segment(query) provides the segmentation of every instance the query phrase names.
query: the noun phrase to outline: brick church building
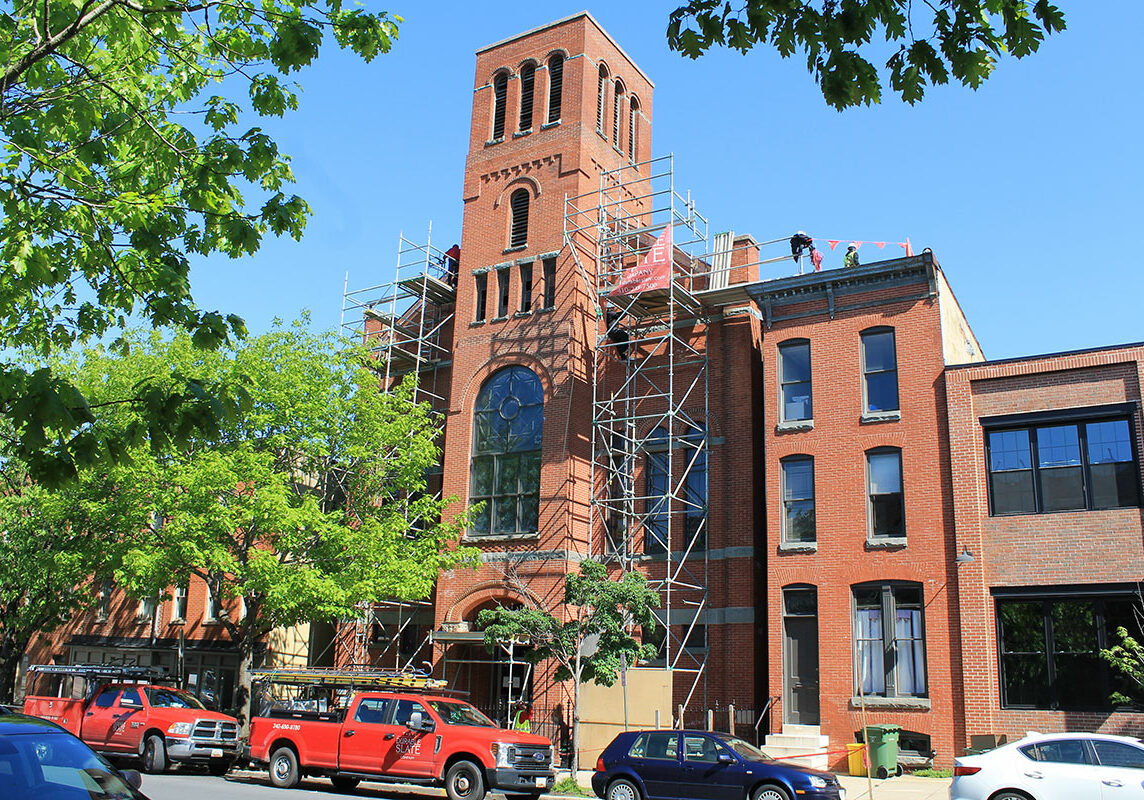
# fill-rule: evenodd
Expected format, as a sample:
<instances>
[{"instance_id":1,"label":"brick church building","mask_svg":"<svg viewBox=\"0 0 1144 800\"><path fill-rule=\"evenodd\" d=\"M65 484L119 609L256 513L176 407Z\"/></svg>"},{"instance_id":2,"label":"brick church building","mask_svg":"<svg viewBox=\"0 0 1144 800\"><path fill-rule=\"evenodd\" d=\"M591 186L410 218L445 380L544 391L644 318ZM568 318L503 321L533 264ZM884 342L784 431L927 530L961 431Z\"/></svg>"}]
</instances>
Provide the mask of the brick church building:
<instances>
[{"instance_id":1,"label":"brick church building","mask_svg":"<svg viewBox=\"0 0 1144 800\"><path fill-rule=\"evenodd\" d=\"M1140 714L1109 698L1123 684L1098 657L1130 612L1144 569L1139 489L1141 345L988 363L932 251L843 269L840 253L809 250L787 235L773 242L712 226L674 184L672 159L652 157L653 82L588 13L580 13L478 50L459 249L404 240L392 282L346 295L347 318L376 352L388 382L417 373L420 397L441 412L443 461L433 487L465 504L485 504L462 542L479 550L480 566L442 574L433 598L422 604L383 606L323 637L319 663L415 664L426 663L480 707L503 721L514 698L532 699L540 725L565 721L570 687L553 681L551 664L525 664L519 642L488 652L475 618L485 607L535 606L562 613L563 578L587 558L646 574L661 591L660 629L641 633L660 648L651 665L669 672L672 704L688 725L704 724L703 711L735 705L740 735L769 734L767 750L837 767L864 723L899 723L907 753L947 765L970 744L1035 728L1141 732ZM1080 674L1099 674L1099 686L1068 688Z\"/></svg>"}]
</instances>

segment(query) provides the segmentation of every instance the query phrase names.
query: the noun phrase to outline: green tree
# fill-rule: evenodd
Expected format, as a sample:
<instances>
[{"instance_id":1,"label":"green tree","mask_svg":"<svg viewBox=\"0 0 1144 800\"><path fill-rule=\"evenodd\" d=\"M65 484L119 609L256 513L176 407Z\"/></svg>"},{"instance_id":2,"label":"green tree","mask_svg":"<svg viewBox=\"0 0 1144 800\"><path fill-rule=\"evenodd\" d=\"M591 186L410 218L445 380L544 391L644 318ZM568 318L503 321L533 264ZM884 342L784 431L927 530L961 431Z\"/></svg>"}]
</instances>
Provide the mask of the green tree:
<instances>
[{"instance_id":1,"label":"green tree","mask_svg":"<svg viewBox=\"0 0 1144 800\"><path fill-rule=\"evenodd\" d=\"M1114 691L1110 698L1113 704L1139 706L1144 695L1144 645L1141 640L1144 629L1144 596L1137 596L1137 603L1132 607L1135 619L1131 633L1125 626L1116 627L1117 642L1111 647L1100 651L1101 657L1126 679L1131 686L1126 687L1134 697L1119 691Z\"/></svg>"},{"instance_id":2,"label":"green tree","mask_svg":"<svg viewBox=\"0 0 1144 800\"><path fill-rule=\"evenodd\" d=\"M670 13L667 35L670 47L694 59L718 44L746 52L760 42L773 46L782 56L803 55L828 104L838 109L881 102L883 80L871 59L885 58L890 88L911 105L922 99L927 85L946 84L951 77L976 90L993 72L998 58L1006 54L1020 59L1037 51L1046 35L1065 30L1065 16L1050 0L935 0L923 3L904 0L772 0L694 0Z\"/></svg>"},{"instance_id":3,"label":"green tree","mask_svg":"<svg viewBox=\"0 0 1144 800\"><path fill-rule=\"evenodd\" d=\"M411 403L411 383L382 394L368 356L358 348L344 346L331 334L312 333L303 321L215 352L196 349L188 336L134 343L128 356L114 356L101 350L78 366L77 383L96 398L169 363L212 380L250 385L251 402L246 414L224 426L219 437L159 453L140 447L110 473L119 492L127 497L133 520L146 520L125 550L116 578L138 596L153 595L185 583L191 575L207 582L223 605L217 618L240 650L240 707L248 718L249 678L257 647L274 627L352 616L360 603L424 598L431 592L440 571L471 560L471 550L453 546L466 514L442 521L451 501L435 499L427 490L426 476L438 463L437 426L429 407ZM107 425L125 425L136 412L129 405L112 407Z\"/></svg>"},{"instance_id":4,"label":"green tree","mask_svg":"<svg viewBox=\"0 0 1144 800\"><path fill-rule=\"evenodd\" d=\"M91 577L108 577L118 567L127 542L118 523L128 523L136 512L103 474L53 490L31 483L18 461L10 457L3 459L3 482L0 494L0 605L0 704L13 702L17 668L32 637L42 631L53 630L92 602ZM136 517L134 523L141 526L146 520Z\"/></svg>"},{"instance_id":5,"label":"green tree","mask_svg":"<svg viewBox=\"0 0 1144 800\"><path fill-rule=\"evenodd\" d=\"M84 393L49 366L27 367L28 358L50 358L78 344L103 339L122 349L124 332L133 319L187 331L198 347L214 348L245 332L241 318L197 307L189 285L190 256L223 253L233 258L257 252L264 234L300 236L309 210L304 200L288 191L293 179L288 158L254 121L297 109L296 86L285 78L313 62L327 37L368 61L389 49L400 20L329 0L18 0L0 9L0 208L0 419L9 421L10 447L39 482L58 483L84 467L114 462L143 437L186 442L194 431L217 436L220 418L237 413L239 396L194 376L172 373L159 382L130 386L124 396L104 401L134 402L141 422L126 430L110 431L92 424L97 415Z\"/></svg>"},{"instance_id":6,"label":"green tree","mask_svg":"<svg viewBox=\"0 0 1144 800\"><path fill-rule=\"evenodd\" d=\"M609 580L605 566L595 561L582 561L579 575L572 573L566 574L564 600L561 616L538 608L486 609L478 613L477 624L483 628L486 646L492 651L500 641L529 642L533 648L526 658L535 663L554 658L557 663L556 680L573 680L572 773L576 773L579 763L580 685L588 680L605 687L614 685L623 663L632 664L655 656L655 645L642 644L630 634L634 625L653 632L657 623L653 610L660 605L659 594L648 586L646 578L639 572L628 572L617 580Z\"/></svg>"}]
</instances>

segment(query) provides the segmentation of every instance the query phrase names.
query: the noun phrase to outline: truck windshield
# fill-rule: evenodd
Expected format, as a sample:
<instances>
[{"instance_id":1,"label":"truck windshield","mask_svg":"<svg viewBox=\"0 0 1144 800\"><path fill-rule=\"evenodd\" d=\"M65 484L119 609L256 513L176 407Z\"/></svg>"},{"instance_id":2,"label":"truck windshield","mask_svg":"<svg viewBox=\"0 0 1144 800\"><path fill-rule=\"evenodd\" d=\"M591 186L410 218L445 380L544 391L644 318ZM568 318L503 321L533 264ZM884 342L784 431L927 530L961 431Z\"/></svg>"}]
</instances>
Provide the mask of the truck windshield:
<instances>
[{"instance_id":1,"label":"truck windshield","mask_svg":"<svg viewBox=\"0 0 1144 800\"><path fill-rule=\"evenodd\" d=\"M430 706L441 718L444 723L450 725L485 727L497 727L496 724L474 707L466 703L441 701L429 701Z\"/></svg>"},{"instance_id":2,"label":"truck windshield","mask_svg":"<svg viewBox=\"0 0 1144 800\"><path fill-rule=\"evenodd\" d=\"M151 707L174 708L183 708L199 710L206 708L197 698L188 693L172 689L149 687L145 689Z\"/></svg>"}]
</instances>

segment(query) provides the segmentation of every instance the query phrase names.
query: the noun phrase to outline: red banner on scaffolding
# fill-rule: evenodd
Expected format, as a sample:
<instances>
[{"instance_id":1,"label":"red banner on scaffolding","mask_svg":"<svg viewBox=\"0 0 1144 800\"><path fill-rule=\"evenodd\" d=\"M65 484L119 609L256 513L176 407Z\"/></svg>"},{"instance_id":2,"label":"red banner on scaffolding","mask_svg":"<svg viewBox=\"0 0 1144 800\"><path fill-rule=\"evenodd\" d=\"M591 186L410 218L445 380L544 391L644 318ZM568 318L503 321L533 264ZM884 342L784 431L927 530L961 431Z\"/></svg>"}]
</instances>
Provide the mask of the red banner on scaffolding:
<instances>
[{"instance_id":1,"label":"red banner on scaffolding","mask_svg":"<svg viewBox=\"0 0 1144 800\"><path fill-rule=\"evenodd\" d=\"M657 289L667 289L670 283L673 254L672 227L669 223L639 265L626 268L620 282L612 291L611 295L630 294Z\"/></svg>"}]
</instances>

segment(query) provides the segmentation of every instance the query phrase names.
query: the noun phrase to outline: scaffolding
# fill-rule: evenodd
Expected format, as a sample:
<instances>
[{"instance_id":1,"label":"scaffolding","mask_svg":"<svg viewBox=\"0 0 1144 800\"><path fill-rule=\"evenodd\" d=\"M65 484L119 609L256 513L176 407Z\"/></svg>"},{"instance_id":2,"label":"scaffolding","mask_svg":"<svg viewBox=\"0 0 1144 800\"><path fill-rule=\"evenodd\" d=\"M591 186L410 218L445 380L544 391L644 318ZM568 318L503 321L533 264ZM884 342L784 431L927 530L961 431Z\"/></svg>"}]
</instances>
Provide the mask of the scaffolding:
<instances>
[{"instance_id":1,"label":"scaffolding","mask_svg":"<svg viewBox=\"0 0 1144 800\"><path fill-rule=\"evenodd\" d=\"M365 345L376 360L382 391L393 391L408 375L415 375L412 401L431 405L439 433L438 441L443 443L448 397L448 369L451 365L451 342L459 263L455 257L433 245L431 224L424 243L416 242L400 234L392 281L350 291L347 273L341 316L341 334ZM343 621L338 634L338 651L345 654L344 663L361 666L375 666L396 649L398 665L402 670L419 663L424 648L431 645L430 633L418 630L416 647L402 650L401 643L420 614L431 607L431 602L394 601L362 607L355 619ZM440 498L441 465L429 477L431 493ZM383 639L374 633L380 627L385 634ZM416 530L416 521L410 521L411 529ZM371 657L371 649L381 651Z\"/></svg>"},{"instance_id":2,"label":"scaffolding","mask_svg":"<svg viewBox=\"0 0 1144 800\"><path fill-rule=\"evenodd\" d=\"M687 679L686 704L703 684L707 661L706 642L697 642L708 606L707 502L706 477L709 436L707 429L709 390L704 326L711 320L697 293L708 287L712 270L707 260L707 221L674 185L672 155L603 172L598 191L565 200L564 240L585 282L597 319L593 381L591 551L625 570L640 569L663 597L659 617L665 628L661 654L667 668ZM616 292L626 271L642 265L656 244L671 241L671 277L665 286L633 293Z\"/></svg>"}]
</instances>

